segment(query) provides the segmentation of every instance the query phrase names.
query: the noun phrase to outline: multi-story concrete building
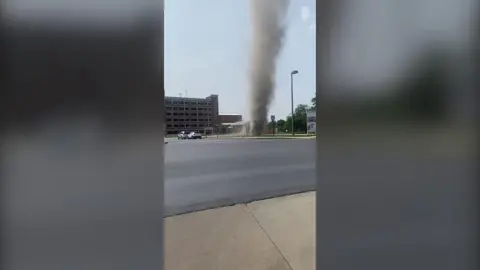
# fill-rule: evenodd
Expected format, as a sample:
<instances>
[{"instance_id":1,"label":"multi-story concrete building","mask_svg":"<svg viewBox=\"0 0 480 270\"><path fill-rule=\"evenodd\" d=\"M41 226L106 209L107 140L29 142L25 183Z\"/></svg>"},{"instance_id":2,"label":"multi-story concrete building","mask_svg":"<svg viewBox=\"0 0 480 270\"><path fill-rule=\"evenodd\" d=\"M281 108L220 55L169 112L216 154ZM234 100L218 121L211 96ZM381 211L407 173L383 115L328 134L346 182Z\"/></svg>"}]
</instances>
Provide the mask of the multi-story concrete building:
<instances>
[{"instance_id":1,"label":"multi-story concrete building","mask_svg":"<svg viewBox=\"0 0 480 270\"><path fill-rule=\"evenodd\" d=\"M205 132L209 133L213 132L215 127L219 120L218 99L218 95L211 95L205 98L173 97L165 97L165 130L167 134L175 134L184 131L190 131Z\"/></svg>"}]
</instances>

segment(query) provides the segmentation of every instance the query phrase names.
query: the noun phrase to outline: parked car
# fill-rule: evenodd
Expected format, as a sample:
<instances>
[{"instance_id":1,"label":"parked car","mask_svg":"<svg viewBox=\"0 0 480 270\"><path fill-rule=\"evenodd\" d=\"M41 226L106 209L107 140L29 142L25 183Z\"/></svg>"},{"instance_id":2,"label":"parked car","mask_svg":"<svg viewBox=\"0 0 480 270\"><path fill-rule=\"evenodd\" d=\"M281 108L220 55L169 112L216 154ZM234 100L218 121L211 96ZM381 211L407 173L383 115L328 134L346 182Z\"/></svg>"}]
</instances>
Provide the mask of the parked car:
<instances>
[{"instance_id":1,"label":"parked car","mask_svg":"<svg viewBox=\"0 0 480 270\"><path fill-rule=\"evenodd\" d=\"M187 132L183 131L181 131L181 132L177 134L177 139L187 139L189 134Z\"/></svg>"},{"instance_id":2,"label":"parked car","mask_svg":"<svg viewBox=\"0 0 480 270\"><path fill-rule=\"evenodd\" d=\"M191 132L189 133L187 138L190 139L202 139L202 137L201 133L195 132Z\"/></svg>"}]
</instances>

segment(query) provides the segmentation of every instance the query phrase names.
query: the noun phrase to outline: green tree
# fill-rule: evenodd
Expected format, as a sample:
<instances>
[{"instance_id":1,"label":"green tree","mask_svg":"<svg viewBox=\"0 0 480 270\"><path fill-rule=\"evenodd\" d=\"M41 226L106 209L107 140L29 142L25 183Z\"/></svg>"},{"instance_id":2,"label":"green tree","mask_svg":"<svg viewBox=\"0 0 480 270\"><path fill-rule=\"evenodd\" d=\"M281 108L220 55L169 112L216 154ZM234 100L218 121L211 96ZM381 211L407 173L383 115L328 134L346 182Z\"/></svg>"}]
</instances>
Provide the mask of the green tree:
<instances>
[{"instance_id":1,"label":"green tree","mask_svg":"<svg viewBox=\"0 0 480 270\"><path fill-rule=\"evenodd\" d=\"M278 130L283 132L284 130L285 132L285 127L284 129L286 121L282 119L280 119L276 121L276 126L278 129Z\"/></svg>"},{"instance_id":2,"label":"green tree","mask_svg":"<svg viewBox=\"0 0 480 270\"><path fill-rule=\"evenodd\" d=\"M295 132L305 132L306 130L306 113L309 108L309 106L305 104L300 104L295 108L294 115L294 124ZM285 130L288 132L292 132L291 128L292 118L291 116L288 116L283 126L283 130Z\"/></svg>"},{"instance_id":3,"label":"green tree","mask_svg":"<svg viewBox=\"0 0 480 270\"><path fill-rule=\"evenodd\" d=\"M309 106L305 104L299 104L295 109L294 114L295 112L295 117L300 116L306 116L306 113L308 109L309 111Z\"/></svg>"},{"instance_id":4,"label":"green tree","mask_svg":"<svg viewBox=\"0 0 480 270\"><path fill-rule=\"evenodd\" d=\"M316 107L316 92L315 95L311 100L311 104L312 103L311 109L314 109L315 111Z\"/></svg>"},{"instance_id":5,"label":"green tree","mask_svg":"<svg viewBox=\"0 0 480 270\"><path fill-rule=\"evenodd\" d=\"M282 130L287 132L291 132L291 124L292 118L291 116L287 116L286 119L286 121L284 123L283 128Z\"/></svg>"}]
</instances>

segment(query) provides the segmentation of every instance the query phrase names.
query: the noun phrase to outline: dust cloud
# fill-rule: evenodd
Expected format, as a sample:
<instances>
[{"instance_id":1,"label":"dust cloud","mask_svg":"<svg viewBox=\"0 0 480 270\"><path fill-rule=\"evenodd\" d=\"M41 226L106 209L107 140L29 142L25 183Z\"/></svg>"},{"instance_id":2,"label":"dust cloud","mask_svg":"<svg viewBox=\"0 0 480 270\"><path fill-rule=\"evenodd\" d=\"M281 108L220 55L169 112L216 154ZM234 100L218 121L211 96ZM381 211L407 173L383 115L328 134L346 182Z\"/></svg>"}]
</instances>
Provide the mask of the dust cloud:
<instances>
[{"instance_id":1,"label":"dust cloud","mask_svg":"<svg viewBox=\"0 0 480 270\"><path fill-rule=\"evenodd\" d=\"M285 34L286 26L284 21L289 5L289 0L250 0L252 31L250 78L250 118L251 122L250 129L250 133L254 136L260 136L266 123L269 106L274 95L275 85L276 62L282 47Z\"/></svg>"}]
</instances>

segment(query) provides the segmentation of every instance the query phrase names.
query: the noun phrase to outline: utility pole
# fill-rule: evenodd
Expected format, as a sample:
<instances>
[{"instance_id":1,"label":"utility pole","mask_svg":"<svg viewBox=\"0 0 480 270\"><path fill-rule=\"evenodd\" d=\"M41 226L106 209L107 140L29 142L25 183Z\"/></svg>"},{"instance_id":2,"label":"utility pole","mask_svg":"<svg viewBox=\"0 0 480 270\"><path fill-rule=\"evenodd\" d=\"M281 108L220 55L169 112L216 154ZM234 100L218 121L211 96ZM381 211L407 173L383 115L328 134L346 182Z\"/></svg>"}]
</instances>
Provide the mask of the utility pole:
<instances>
[{"instance_id":1,"label":"utility pole","mask_svg":"<svg viewBox=\"0 0 480 270\"><path fill-rule=\"evenodd\" d=\"M292 70L290 76L291 74L291 116L291 127L292 135L295 136L294 117L294 108L293 91L293 76L294 74L298 74L298 71L296 70Z\"/></svg>"}]
</instances>

